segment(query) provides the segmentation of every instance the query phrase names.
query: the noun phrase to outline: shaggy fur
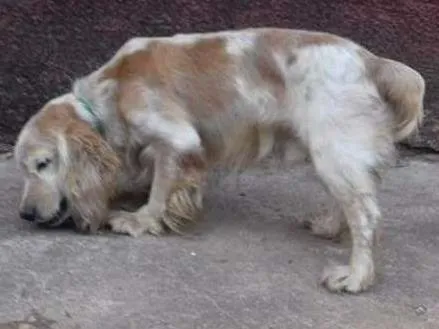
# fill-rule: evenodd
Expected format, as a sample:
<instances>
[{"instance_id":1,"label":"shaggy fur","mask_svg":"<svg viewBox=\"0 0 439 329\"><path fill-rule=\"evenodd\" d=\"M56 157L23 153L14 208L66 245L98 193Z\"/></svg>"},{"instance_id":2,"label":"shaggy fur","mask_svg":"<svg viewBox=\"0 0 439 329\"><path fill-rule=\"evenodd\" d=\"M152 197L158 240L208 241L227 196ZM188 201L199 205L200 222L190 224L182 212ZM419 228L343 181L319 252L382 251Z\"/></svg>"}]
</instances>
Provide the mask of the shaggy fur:
<instances>
[{"instance_id":1,"label":"shaggy fur","mask_svg":"<svg viewBox=\"0 0 439 329\"><path fill-rule=\"evenodd\" d=\"M339 205L340 213L329 215L322 225L312 223L313 232L323 236L336 236L343 227L349 227L353 242L350 265L325 268L322 281L331 291L363 291L373 283L375 276L372 248L377 225L381 218L376 198L376 183L382 171L392 163L395 151L394 144L412 134L421 122L423 114L424 80L416 71L401 63L378 57L351 41L327 33L267 28L154 38L135 38L129 41L102 67L75 82L72 92L49 102L24 127L16 144L15 157L24 171L26 182L20 209L23 218L56 225L71 215L79 227L94 231L108 223L113 231L138 236L146 232L161 234L166 227L179 231L182 223L194 221L202 207L203 186L209 169L218 165L243 169L270 155L285 158L298 154L309 158L323 184ZM122 194L150 192L148 201L133 211L110 208Z\"/></svg>"}]
</instances>

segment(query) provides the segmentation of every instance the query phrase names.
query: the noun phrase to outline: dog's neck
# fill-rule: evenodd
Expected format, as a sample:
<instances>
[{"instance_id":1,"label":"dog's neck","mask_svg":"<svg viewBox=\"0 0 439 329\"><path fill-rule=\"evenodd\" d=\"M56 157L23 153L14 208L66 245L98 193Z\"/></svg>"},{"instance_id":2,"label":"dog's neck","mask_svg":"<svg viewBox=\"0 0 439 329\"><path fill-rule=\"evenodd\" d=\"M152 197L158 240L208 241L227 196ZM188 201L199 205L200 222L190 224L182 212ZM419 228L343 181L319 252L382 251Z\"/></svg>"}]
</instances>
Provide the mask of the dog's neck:
<instances>
[{"instance_id":1,"label":"dog's neck","mask_svg":"<svg viewBox=\"0 0 439 329\"><path fill-rule=\"evenodd\" d=\"M81 118L82 119L90 124L99 134L104 135L104 132L105 133L103 124L91 102L85 98L81 97L75 95L77 102L79 106L75 107L78 114Z\"/></svg>"},{"instance_id":2,"label":"dog's neck","mask_svg":"<svg viewBox=\"0 0 439 329\"><path fill-rule=\"evenodd\" d=\"M83 81L79 80L74 83L72 93L76 100L76 104L75 109L80 118L90 124L99 134L104 135L105 131L103 122L98 110L94 101L88 94L86 91L88 86L83 86Z\"/></svg>"}]
</instances>

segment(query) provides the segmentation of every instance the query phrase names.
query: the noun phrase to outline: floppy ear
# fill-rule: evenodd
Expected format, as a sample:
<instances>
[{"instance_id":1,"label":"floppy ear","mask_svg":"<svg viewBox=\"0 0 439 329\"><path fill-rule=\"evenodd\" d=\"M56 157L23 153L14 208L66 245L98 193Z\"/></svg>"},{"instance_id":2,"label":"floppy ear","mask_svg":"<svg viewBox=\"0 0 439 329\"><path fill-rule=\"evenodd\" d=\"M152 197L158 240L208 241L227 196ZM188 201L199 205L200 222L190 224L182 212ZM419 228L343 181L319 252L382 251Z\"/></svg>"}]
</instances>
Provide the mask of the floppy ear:
<instances>
[{"instance_id":1,"label":"floppy ear","mask_svg":"<svg viewBox=\"0 0 439 329\"><path fill-rule=\"evenodd\" d=\"M117 180L117 172L120 167L120 162L118 156L106 141L86 123L79 120L74 120L68 125L66 129L60 137L60 145L59 150L64 174L62 184L65 193L72 205L75 220L78 226L84 230L87 226L92 231L96 231L103 222L107 220L108 210L108 202L115 192Z\"/></svg>"}]
</instances>

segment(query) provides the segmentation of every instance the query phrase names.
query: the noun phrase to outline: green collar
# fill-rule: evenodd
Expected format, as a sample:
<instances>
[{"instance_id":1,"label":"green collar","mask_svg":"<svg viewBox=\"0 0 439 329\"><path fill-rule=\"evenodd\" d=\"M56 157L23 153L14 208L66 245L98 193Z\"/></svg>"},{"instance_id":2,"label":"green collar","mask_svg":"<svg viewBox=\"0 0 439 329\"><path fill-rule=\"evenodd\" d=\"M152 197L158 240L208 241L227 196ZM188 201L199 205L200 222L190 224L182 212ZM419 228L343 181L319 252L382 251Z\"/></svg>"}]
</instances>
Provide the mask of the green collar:
<instances>
[{"instance_id":1,"label":"green collar","mask_svg":"<svg viewBox=\"0 0 439 329\"><path fill-rule=\"evenodd\" d=\"M80 97L77 97L78 102L80 103L82 108L87 112L87 114L91 119L93 127L102 135L104 134L104 127L101 121L94 111L92 104L85 99Z\"/></svg>"}]
</instances>

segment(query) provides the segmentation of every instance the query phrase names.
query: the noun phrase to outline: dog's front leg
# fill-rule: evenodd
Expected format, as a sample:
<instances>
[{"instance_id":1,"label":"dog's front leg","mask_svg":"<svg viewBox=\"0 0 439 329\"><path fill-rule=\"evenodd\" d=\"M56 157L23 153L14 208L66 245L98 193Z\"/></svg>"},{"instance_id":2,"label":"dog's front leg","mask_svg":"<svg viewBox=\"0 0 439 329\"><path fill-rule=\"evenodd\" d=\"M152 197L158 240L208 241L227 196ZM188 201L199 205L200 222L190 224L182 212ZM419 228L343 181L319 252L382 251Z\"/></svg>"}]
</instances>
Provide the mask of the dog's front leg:
<instances>
[{"instance_id":1,"label":"dog's front leg","mask_svg":"<svg viewBox=\"0 0 439 329\"><path fill-rule=\"evenodd\" d=\"M116 211L111 213L109 222L114 232L123 233L136 237L146 232L156 235L162 234L164 230L163 217L166 210L166 206L169 195L177 177L178 171L177 161L175 155L167 154L163 152L157 153L154 162L154 173L150 196L148 203L132 213L124 211Z\"/></svg>"}]
</instances>

